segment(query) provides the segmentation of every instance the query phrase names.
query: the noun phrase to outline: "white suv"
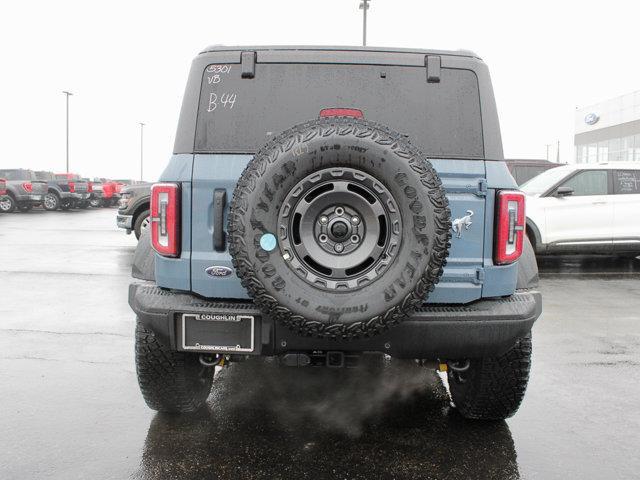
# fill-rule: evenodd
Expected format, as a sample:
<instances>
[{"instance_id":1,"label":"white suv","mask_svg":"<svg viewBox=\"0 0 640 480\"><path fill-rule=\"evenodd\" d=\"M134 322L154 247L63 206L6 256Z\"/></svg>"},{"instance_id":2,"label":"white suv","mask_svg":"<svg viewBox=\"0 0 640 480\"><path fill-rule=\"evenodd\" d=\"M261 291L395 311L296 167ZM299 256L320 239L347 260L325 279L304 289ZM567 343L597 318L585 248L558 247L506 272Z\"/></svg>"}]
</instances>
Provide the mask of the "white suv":
<instances>
[{"instance_id":1,"label":"white suv","mask_svg":"<svg viewBox=\"0 0 640 480\"><path fill-rule=\"evenodd\" d=\"M528 181L519 188L527 195L526 211L527 217L526 231L536 253L640 253L640 163L618 163L567 165L548 170Z\"/></svg>"}]
</instances>

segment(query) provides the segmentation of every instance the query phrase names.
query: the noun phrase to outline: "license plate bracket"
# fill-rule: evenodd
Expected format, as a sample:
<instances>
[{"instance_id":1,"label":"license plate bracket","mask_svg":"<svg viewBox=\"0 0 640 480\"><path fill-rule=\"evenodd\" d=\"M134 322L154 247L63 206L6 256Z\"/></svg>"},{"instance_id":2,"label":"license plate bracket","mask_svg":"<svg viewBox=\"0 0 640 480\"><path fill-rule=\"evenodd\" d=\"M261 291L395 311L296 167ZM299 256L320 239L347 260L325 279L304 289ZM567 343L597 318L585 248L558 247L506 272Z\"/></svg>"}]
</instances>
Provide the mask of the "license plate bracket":
<instances>
[{"instance_id":1,"label":"license plate bracket","mask_svg":"<svg viewBox=\"0 0 640 480\"><path fill-rule=\"evenodd\" d=\"M256 317L252 315L219 312L221 313L183 313L180 318L180 342L183 350L217 353L252 353L255 348Z\"/></svg>"}]
</instances>

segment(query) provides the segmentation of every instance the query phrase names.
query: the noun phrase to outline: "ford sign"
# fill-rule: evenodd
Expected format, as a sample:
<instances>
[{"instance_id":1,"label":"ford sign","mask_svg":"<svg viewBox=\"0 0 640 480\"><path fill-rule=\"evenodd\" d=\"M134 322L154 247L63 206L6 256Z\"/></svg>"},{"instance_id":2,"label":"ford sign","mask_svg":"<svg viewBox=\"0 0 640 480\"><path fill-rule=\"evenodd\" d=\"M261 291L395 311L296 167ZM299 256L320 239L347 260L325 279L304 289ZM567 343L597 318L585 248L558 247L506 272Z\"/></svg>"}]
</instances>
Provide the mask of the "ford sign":
<instances>
[{"instance_id":1,"label":"ford sign","mask_svg":"<svg viewBox=\"0 0 640 480\"><path fill-rule=\"evenodd\" d=\"M209 276L216 277L225 277L230 275L234 272L231 268L224 266L211 266L207 268L206 267L205 271Z\"/></svg>"},{"instance_id":2,"label":"ford sign","mask_svg":"<svg viewBox=\"0 0 640 480\"><path fill-rule=\"evenodd\" d=\"M586 115L584 119L584 122L589 125L593 125L597 123L599 120L599 116L595 113L590 113Z\"/></svg>"}]
</instances>

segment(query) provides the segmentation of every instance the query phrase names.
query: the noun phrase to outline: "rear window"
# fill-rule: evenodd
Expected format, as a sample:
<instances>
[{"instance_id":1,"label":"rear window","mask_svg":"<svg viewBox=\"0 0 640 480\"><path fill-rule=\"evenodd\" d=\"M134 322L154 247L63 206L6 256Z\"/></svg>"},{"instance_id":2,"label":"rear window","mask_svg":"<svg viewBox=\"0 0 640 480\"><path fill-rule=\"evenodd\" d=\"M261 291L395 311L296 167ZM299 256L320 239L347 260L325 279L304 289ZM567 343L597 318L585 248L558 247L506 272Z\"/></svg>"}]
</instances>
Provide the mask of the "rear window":
<instances>
[{"instance_id":1,"label":"rear window","mask_svg":"<svg viewBox=\"0 0 640 480\"><path fill-rule=\"evenodd\" d=\"M35 180L35 176L32 171L27 170L23 170L17 169L19 170L0 170L0 178L4 178L9 181L30 180Z\"/></svg>"},{"instance_id":2,"label":"rear window","mask_svg":"<svg viewBox=\"0 0 640 480\"><path fill-rule=\"evenodd\" d=\"M81 177L79 177L79 175L78 175L56 174L55 177L57 180L66 180L77 181L81 181Z\"/></svg>"},{"instance_id":3,"label":"rear window","mask_svg":"<svg viewBox=\"0 0 640 480\"><path fill-rule=\"evenodd\" d=\"M43 181L47 181L52 179L53 175L51 173L47 172L35 172L35 176L37 180Z\"/></svg>"},{"instance_id":4,"label":"rear window","mask_svg":"<svg viewBox=\"0 0 640 480\"><path fill-rule=\"evenodd\" d=\"M613 170L614 183L614 193L619 194L640 194L640 170Z\"/></svg>"},{"instance_id":5,"label":"rear window","mask_svg":"<svg viewBox=\"0 0 640 480\"><path fill-rule=\"evenodd\" d=\"M255 78L241 78L239 64L209 65L203 74L195 143L196 152L253 153L268 140L269 135L277 134L296 124L318 117L320 110L335 107L362 109L365 119L382 123L406 135L428 155L440 157L483 157L482 129L478 85L475 73L469 70L442 69L440 83L426 83L426 68L369 65L297 64L256 64Z\"/></svg>"}]
</instances>

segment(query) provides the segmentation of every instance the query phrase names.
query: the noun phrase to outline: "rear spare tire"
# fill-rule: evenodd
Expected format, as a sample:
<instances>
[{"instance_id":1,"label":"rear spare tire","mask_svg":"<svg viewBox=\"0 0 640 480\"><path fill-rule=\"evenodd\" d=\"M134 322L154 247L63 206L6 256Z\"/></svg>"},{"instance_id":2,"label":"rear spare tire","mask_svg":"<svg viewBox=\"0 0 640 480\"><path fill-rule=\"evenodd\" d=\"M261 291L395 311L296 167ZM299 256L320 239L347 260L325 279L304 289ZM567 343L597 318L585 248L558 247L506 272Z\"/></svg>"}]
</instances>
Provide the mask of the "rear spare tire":
<instances>
[{"instance_id":1,"label":"rear spare tire","mask_svg":"<svg viewBox=\"0 0 640 480\"><path fill-rule=\"evenodd\" d=\"M294 127L268 142L247 165L234 191L229 220L230 250L238 276L259 307L285 325L302 334L335 339L349 339L376 334L401 321L424 301L441 276L448 252L451 225L447 199L439 177L426 157L403 136L381 125L359 119L331 117L314 120Z\"/></svg>"}]
</instances>

